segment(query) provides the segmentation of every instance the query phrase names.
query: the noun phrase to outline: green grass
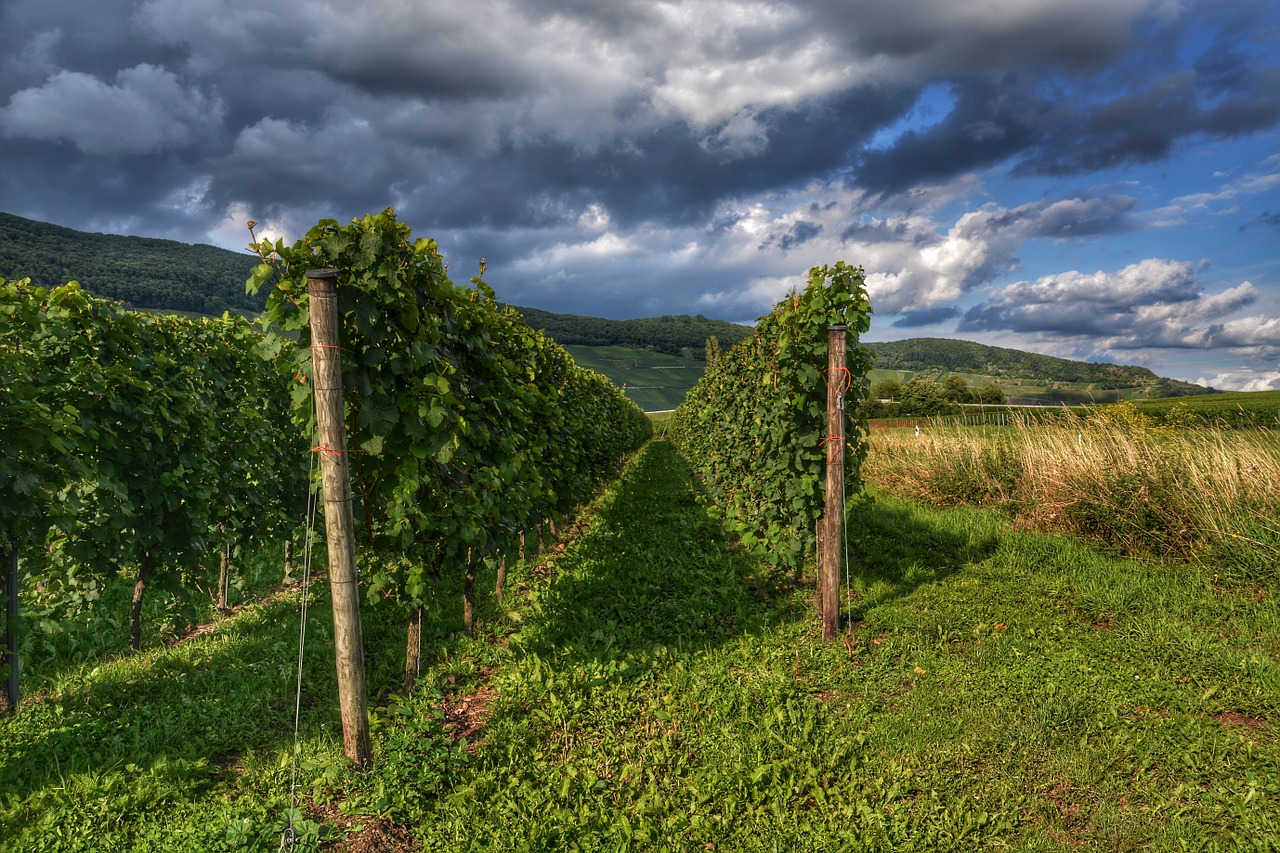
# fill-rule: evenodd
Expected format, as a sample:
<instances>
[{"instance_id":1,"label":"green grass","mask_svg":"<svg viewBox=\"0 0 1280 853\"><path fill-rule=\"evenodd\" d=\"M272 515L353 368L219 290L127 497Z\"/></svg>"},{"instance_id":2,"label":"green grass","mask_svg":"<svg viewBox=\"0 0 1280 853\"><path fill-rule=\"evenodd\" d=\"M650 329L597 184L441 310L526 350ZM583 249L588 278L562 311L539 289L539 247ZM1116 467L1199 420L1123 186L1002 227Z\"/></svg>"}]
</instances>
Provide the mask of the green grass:
<instances>
[{"instance_id":1,"label":"green grass","mask_svg":"<svg viewBox=\"0 0 1280 853\"><path fill-rule=\"evenodd\" d=\"M1176 410L1180 419L1184 421L1192 419L1203 421L1211 425L1221 425L1235 427L1262 427L1274 429L1280 426L1280 391L1262 391L1258 392L1233 392L1221 394L1147 401L1137 404L1140 411L1158 419L1166 419Z\"/></svg>"},{"instance_id":2,"label":"green grass","mask_svg":"<svg viewBox=\"0 0 1280 853\"><path fill-rule=\"evenodd\" d=\"M587 346L571 345L565 347L580 365L604 374L620 387L624 388L627 396L647 412L672 410L682 402L688 390L696 384L705 371L705 361L688 353L683 356L668 355L635 348L618 346Z\"/></svg>"},{"instance_id":3,"label":"green grass","mask_svg":"<svg viewBox=\"0 0 1280 853\"><path fill-rule=\"evenodd\" d=\"M302 745L305 793L368 825L377 813L408 826L426 850L1274 850L1280 842L1280 747L1274 733L1280 702L1280 611L1274 586L1232 585L1206 569L1116 560L1068 540L1011 531L995 514L973 509L942 511L884 497L862 510L849 550L856 556L848 642L821 643L808 589L770 576L722 539L670 445L654 442L597 505L585 530L552 559L512 566L505 609L482 600L482 636L460 636L453 586L440 587L436 621L425 629L424 654L432 664L411 698L383 703L375 722L376 767L362 778L342 769L324 601L310 633ZM64 679L49 699L0 724L0 836L23 850L275 850L288 791L296 620L293 601L244 611L207 637ZM384 697L394 682L401 627L389 606L366 607L371 691ZM468 757L442 735L440 697L488 704L486 725Z\"/></svg>"}]
</instances>

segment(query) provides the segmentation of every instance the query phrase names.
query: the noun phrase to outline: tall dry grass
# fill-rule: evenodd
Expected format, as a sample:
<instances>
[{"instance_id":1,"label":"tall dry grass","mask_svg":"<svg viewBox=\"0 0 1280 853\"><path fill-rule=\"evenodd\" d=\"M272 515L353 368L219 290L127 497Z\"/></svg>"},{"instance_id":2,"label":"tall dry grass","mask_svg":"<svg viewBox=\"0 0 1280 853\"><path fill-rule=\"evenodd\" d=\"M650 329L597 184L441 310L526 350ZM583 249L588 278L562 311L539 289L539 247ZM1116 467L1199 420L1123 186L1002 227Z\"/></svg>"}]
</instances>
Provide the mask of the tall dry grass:
<instances>
[{"instance_id":1,"label":"tall dry grass","mask_svg":"<svg viewBox=\"0 0 1280 853\"><path fill-rule=\"evenodd\" d=\"M1021 422L1012 427L929 427L917 435L911 429L874 432L863 475L876 489L937 504L995 505L1020 523L1038 529L1070 533L1108 544L1135 556L1175 557L1212 561L1233 572L1277 577L1280 563L1280 435L1274 432L1159 426L1129 404L1080 415L1068 413L1055 424Z\"/></svg>"}]
</instances>

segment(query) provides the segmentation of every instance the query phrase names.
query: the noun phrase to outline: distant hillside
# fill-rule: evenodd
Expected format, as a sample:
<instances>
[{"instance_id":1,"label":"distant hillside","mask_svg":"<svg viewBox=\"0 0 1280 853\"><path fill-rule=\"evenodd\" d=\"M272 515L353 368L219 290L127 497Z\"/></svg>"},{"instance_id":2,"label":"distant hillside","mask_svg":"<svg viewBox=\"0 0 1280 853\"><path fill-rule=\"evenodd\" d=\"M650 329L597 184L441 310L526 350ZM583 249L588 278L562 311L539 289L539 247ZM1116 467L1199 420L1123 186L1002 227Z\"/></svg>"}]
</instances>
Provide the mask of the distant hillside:
<instances>
[{"instance_id":1,"label":"distant hillside","mask_svg":"<svg viewBox=\"0 0 1280 853\"><path fill-rule=\"evenodd\" d=\"M531 326L544 331L560 345L594 346L620 346L679 356L684 354L703 360L707 339L714 335L724 350L754 333L752 328L699 316L680 315L628 320L615 320L576 315L557 314L537 309L514 306Z\"/></svg>"},{"instance_id":2,"label":"distant hillside","mask_svg":"<svg viewBox=\"0 0 1280 853\"><path fill-rule=\"evenodd\" d=\"M204 245L192 245L169 240L89 233L0 213L0 276L13 279L27 277L39 286L52 287L77 279L85 290L101 297L120 300L133 308L175 310L217 315L228 309L259 312L265 304L265 295L254 297L245 295L245 282L257 260L255 256Z\"/></svg>"},{"instance_id":3,"label":"distant hillside","mask_svg":"<svg viewBox=\"0 0 1280 853\"><path fill-rule=\"evenodd\" d=\"M1214 389L1160 377L1143 367L1077 361L959 340L932 338L915 338L894 342L867 344L876 355L875 366L878 370L928 373L932 372L966 374L989 377L995 380L1019 380L1032 383L1063 383L1078 384L1099 391L1117 391L1125 389L1141 389L1146 397L1170 397L1214 393Z\"/></svg>"}]
</instances>

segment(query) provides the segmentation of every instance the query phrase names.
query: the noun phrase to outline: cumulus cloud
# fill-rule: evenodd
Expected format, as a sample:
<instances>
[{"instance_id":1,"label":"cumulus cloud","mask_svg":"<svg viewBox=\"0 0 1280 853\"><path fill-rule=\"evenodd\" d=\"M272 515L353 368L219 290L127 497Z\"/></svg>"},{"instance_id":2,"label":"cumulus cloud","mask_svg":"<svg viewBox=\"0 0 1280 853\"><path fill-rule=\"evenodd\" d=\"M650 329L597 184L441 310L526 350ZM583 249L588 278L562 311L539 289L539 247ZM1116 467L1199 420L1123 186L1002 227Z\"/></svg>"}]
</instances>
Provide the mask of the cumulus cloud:
<instances>
[{"instance_id":1,"label":"cumulus cloud","mask_svg":"<svg viewBox=\"0 0 1280 853\"><path fill-rule=\"evenodd\" d=\"M0 110L0 121L6 135L50 142L69 142L87 154L148 154L164 149L186 147L218 129L223 111L222 102L194 87L184 87L172 71L144 63L118 72L112 84L76 71L59 71L40 86L12 93L7 106Z\"/></svg>"},{"instance_id":2,"label":"cumulus cloud","mask_svg":"<svg viewBox=\"0 0 1280 853\"><path fill-rule=\"evenodd\" d=\"M1280 370L1252 371L1245 368L1201 377L1195 380L1196 384L1228 391L1242 391L1247 392L1280 390Z\"/></svg>"},{"instance_id":3,"label":"cumulus cloud","mask_svg":"<svg viewBox=\"0 0 1280 853\"><path fill-rule=\"evenodd\" d=\"M1181 260L1147 259L1114 272L1100 271L1088 274L1073 271L1047 276L1032 282L1022 281L997 290L991 299L968 310L957 327L962 332L1009 331L1051 339L1089 341L1101 349L1112 351L1150 349L1225 349L1280 353L1280 320L1262 315L1242 317L1234 315L1258 302L1258 290L1248 281L1213 293L1200 278L1205 267Z\"/></svg>"}]
</instances>

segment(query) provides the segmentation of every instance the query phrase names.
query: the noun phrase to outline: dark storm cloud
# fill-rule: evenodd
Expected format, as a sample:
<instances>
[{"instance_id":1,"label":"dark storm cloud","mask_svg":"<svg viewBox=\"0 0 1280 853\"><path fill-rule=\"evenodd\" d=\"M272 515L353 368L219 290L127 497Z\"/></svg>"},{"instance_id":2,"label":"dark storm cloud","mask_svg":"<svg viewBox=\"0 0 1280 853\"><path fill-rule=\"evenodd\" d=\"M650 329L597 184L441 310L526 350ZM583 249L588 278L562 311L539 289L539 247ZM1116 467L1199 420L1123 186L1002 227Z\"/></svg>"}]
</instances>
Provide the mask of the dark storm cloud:
<instances>
[{"instance_id":1,"label":"dark storm cloud","mask_svg":"<svg viewBox=\"0 0 1280 853\"><path fill-rule=\"evenodd\" d=\"M1088 110L1076 111L1054 121L1055 127L1045 134L1045 143L1034 150L1020 168L1025 172L1055 175L1071 175L1110 168L1127 163L1150 163L1166 158L1177 143L1195 135L1228 138L1272 126L1280 119L1280 75L1275 66L1253 69L1237 68L1235 88L1223 91L1214 80L1207 86L1203 78L1191 70L1149 81L1138 90Z\"/></svg>"},{"instance_id":2,"label":"dark storm cloud","mask_svg":"<svg viewBox=\"0 0 1280 853\"><path fill-rule=\"evenodd\" d=\"M907 131L886 150L866 150L860 159L857 172L857 184L875 191L899 192L918 182L943 180L964 172L997 163L1032 147L1037 137L1036 127L1047 106L1027 89L1029 81L1008 79L995 81L979 79L954 84L955 106L941 122L924 131Z\"/></svg>"},{"instance_id":3,"label":"dark storm cloud","mask_svg":"<svg viewBox=\"0 0 1280 853\"><path fill-rule=\"evenodd\" d=\"M624 317L684 311L751 320L814 258L853 252L875 276L877 305L902 313L899 328L941 323L1017 264L1024 244L1094 240L1138 228L1135 195L1079 191L1088 181L1066 180L1013 200L986 193L981 176L997 173L1075 177L1119 164L1159 161L1190 139L1228 139L1280 123L1280 85L1273 45L1264 40L1274 2L1152 3L1146 0L776 2L728 0L655 4L646 0L496 0L342 3L325 0L100 0L10 0L0 7L0 27L11 46L0 66L0 210L77 227L243 245L245 218L294 237L322 216L344 220L391 205L419 232L437 236L454 266L468 272L485 256L505 299L553 309ZM971 329L1116 329L1129 314L1087 295L1085 281L1054 280L1074 300L1054 301L1032 285L994 297L964 317ZM1145 269L1164 289L1129 288L1141 310L1201 305L1214 294L1203 288L1178 293L1175 272ZM1263 331L1224 326L1216 341L1265 336ZM934 116L921 107L942 90L951 93L944 113Z\"/></svg>"},{"instance_id":4,"label":"dark storm cloud","mask_svg":"<svg viewBox=\"0 0 1280 853\"><path fill-rule=\"evenodd\" d=\"M647 221L704 222L723 201L845 174L863 188L890 193L1012 159L1038 171L1090 170L1118 158L1159 156L1181 133L1244 131L1276 120L1265 84L1275 72L1242 54L1207 50L1190 76L1134 80L1135 94L1064 115L1052 75L1092 74L1121 57L1134 40L1130 25L1145 3L1040 1L1008 14L914 0L746 7L727 2L677 11L644 3L537 2L510 6L482 2L466 8L427 3L370 8L359 14L331 4L270 0L242 10L223 0L73 3L63 0L14 0L1 14L28 54L7 59L0 70L0 150L31 140L75 145L86 157L165 152L205 180L204 216L215 221L234 203L305 217L327 208L348 216L387 203L404 202L415 219L433 227L554 227L572 220L588 203L604 204L620 228ZM882 150L865 148L874 133L904 116L925 84L950 79L955 105L935 126L908 131ZM148 182L145 163L108 162L126 180ZM815 86L813 79L844 61L847 79ZM62 220L70 213L50 203L24 211ZM1165 107L1201 104L1183 123Z\"/></svg>"},{"instance_id":5,"label":"dark storm cloud","mask_svg":"<svg viewBox=\"0 0 1280 853\"><path fill-rule=\"evenodd\" d=\"M959 308L951 306L940 306L935 308L909 312L902 314L900 318L892 324L894 328L907 329L916 328L934 325L952 320L960 314Z\"/></svg>"}]
</instances>

